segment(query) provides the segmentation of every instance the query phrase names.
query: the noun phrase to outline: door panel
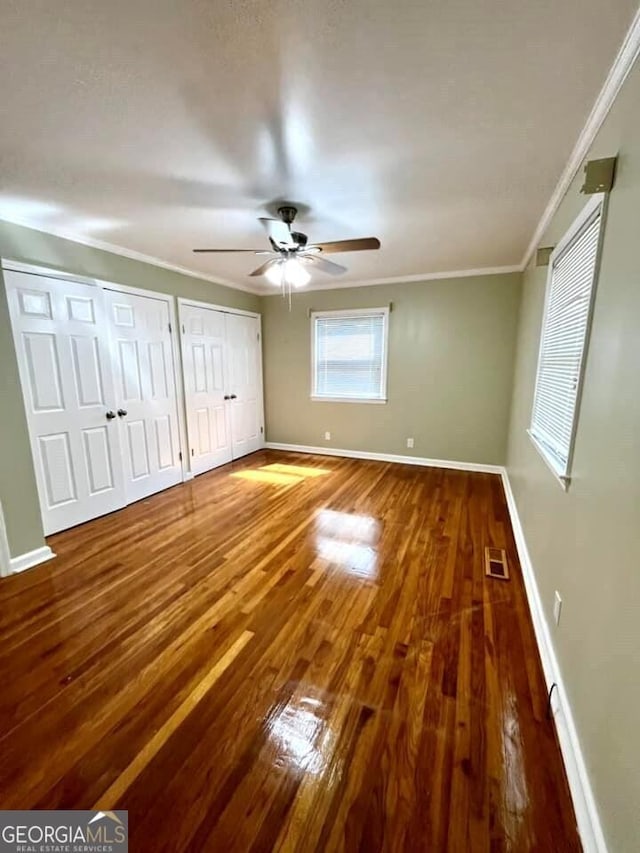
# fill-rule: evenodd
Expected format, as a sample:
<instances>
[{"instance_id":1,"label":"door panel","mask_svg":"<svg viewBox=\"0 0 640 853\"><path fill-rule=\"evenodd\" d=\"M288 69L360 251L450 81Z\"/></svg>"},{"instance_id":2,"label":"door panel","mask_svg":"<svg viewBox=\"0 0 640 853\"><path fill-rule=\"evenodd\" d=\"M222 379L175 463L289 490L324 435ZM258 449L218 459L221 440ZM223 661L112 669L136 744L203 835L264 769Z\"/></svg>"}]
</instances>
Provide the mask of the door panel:
<instances>
[{"instance_id":1,"label":"door panel","mask_svg":"<svg viewBox=\"0 0 640 853\"><path fill-rule=\"evenodd\" d=\"M135 501L174 485L182 481L182 468L179 456L179 442L177 397L173 367L171 334L169 328L169 306L165 300L113 291L106 291L112 347L116 360L116 405L119 413L118 418L124 452L126 497L128 502Z\"/></svg>"},{"instance_id":2,"label":"door panel","mask_svg":"<svg viewBox=\"0 0 640 853\"><path fill-rule=\"evenodd\" d=\"M83 430L85 457L89 478L89 490L92 495L113 488L113 468L106 425Z\"/></svg>"},{"instance_id":3,"label":"door panel","mask_svg":"<svg viewBox=\"0 0 640 853\"><path fill-rule=\"evenodd\" d=\"M152 399L166 399L169 395L169 391L167 379L168 373L168 368L165 358L165 349L162 343L156 341L148 344L148 353L150 372L150 393Z\"/></svg>"},{"instance_id":4,"label":"door panel","mask_svg":"<svg viewBox=\"0 0 640 853\"><path fill-rule=\"evenodd\" d=\"M263 443L262 427L261 372L261 350L259 336L259 319L251 316L226 314L227 347L229 368L229 391L232 396L231 404L232 446L233 458L237 458L259 449Z\"/></svg>"},{"instance_id":5,"label":"door panel","mask_svg":"<svg viewBox=\"0 0 640 853\"><path fill-rule=\"evenodd\" d=\"M104 397L100 372L100 361L98 341L97 337L85 337L71 336L71 343L73 362L73 368L79 405L83 407L87 407L104 404Z\"/></svg>"},{"instance_id":6,"label":"door panel","mask_svg":"<svg viewBox=\"0 0 640 853\"><path fill-rule=\"evenodd\" d=\"M221 311L180 303L180 320L182 331L182 348L187 425L189 439L191 471L198 474L230 461L232 457L227 411L228 403L225 399L225 351L226 343L225 314Z\"/></svg>"},{"instance_id":7,"label":"door panel","mask_svg":"<svg viewBox=\"0 0 640 853\"><path fill-rule=\"evenodd\" d=\"M137 340L118 340L119 372L117 388L119 395L123 402L130 404L137 402L142 402L142 386L140 372L140 365ZM122 334L122 328L116 328L116 334ZM127 323L127 328L132 328Z\"/></svg>"},{"instance_id":8,"label":"door panel","mask_svg":"<svg viewBox=\"0 0 640 853\"><path fill-rule=\"evenodd\" d=\"M195 411L195 442L199 456L210 453L212 449L210 417L208 408L202 408Z\"/></svg>"},{"instance_id":9,"label":"door panel","mask_svg":"<svg viewBox=\"0 0 640 853\"><path fill-rule=\"evenodd\" d=\"M50 534L119 508L126 503L117 423L106 420L106 413L114 401L112 370L108 344L101 333L105 320L104 296L100 287L20 272L5 271L5 277L45 533Z\"/></svg>"},{"instance_id":10,"label":"door panel","mask_svg":"<svg viewBox=\"0 0 640 853\"><path fill-rule=\"evenodd\" d=\"M72 297L66 297L68 319L94 324L95 322L95 316L93 308L93 299L82 297Z\"/></svg>"},{"instance_id":11,"label":"door panel","mask_svg":"<svg viewBox=\"0 0 640 853\"><path fill-rule=\"evenodd\" d=\"M133 480L138 480L142 478L147 478L150 474L149 457L148 446L146 436L145 424L143 420L128 420L126 424L126 443L128 447L130 466L130 475Z\"/></svg>"},{"instance_id":12,"label":"door panel","mask_svg":"<svg viewBox=\"0 0 640 853\"><path fill-rule=\"evenodd\" d=\"M163 415L156 418L154 422L155 432L155 444L158 456L157 463L160 470L166 469L172 466L175 455L172 438L171 422L168 415Z\"/></svg>"},{"instance_id":13,"label":"door panel","mask_svg":"<svg viewBox=\"0 0 640 853\"><path fill-rule=\"evenodd\" d=\"M52 508L68 503L77 501L77 492L70 443L70 437L68 432L39 436L39 442L41 454L40 459L42 465L47 487L48 507Z\"/></svg>"},{"instance_id":14,"label":"door panel","mask_svg":"<svg viewBox=\"0 0 640 853\"><path fill-rule=\"evenodd\" d=\"M64 402L58 352L58 346L55 333L36 333L28 332L23 334L23 339L28 371L32 403L34 412L60 411L64 410Z\"/></svg>"}]
</instances>

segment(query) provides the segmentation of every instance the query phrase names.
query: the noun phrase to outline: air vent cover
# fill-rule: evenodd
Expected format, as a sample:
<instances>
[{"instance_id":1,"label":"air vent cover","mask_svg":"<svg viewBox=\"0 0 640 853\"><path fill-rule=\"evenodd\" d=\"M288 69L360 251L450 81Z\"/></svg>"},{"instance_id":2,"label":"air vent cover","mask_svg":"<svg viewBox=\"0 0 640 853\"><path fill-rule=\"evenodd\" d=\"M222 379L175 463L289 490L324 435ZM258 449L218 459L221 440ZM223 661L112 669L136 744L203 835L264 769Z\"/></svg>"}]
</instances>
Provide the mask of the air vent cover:
<instances>
[{"instance_id":1,"label":"air vent cover","mask_svg":"<svg viewBox=\"0 0 640 853\"><path fill-rule=\"evenodd\" d=\"M492 547L485 547L485 574L489 577L505 580L509 580L509 572L507 559L505 550Z\"/></svg>"}]
</instances>

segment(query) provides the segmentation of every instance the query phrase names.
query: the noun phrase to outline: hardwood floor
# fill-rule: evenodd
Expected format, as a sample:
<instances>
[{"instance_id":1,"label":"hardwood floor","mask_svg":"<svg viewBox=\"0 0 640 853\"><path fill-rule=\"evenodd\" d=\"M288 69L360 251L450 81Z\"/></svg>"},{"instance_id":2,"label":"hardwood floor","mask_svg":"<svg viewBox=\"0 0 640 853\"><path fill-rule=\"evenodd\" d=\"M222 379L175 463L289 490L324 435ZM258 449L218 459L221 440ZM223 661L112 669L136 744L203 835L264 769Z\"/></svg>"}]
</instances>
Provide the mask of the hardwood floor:
<instances>
[{"instance_id":1,"label":"hardwood floor","mask_svg":"<svg viewBox=\"0 0 640 853\"><path fill-rule=\"evenodd\" d=\"M59 558L0 582L0 808L127 808L131 851L518 851L573 851L581 849L553 724L545 716L546 693L500 480L498 476L353 460L263 452L48 540ZM484 547L505 548L511 572L509 582L484 577Z\"/></svg>"}]
</instances>

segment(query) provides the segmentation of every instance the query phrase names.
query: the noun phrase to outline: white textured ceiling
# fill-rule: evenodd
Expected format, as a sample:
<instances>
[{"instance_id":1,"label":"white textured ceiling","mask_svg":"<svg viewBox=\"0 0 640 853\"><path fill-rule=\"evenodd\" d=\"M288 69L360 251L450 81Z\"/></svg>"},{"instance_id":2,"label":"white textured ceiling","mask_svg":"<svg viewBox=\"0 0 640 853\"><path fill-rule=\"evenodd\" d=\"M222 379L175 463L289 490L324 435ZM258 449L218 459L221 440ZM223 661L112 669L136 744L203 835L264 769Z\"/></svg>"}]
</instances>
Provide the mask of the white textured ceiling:
<instances>
[{"instance_id":1,"label":"white textured ceiling","mask_svg":"<svg viewBox=\"0 0 640 853\"><path fill-rule=\"evenodd\" d=\"M194 256L192 247L267 247L258 219L277 199L300 203L302 213L295 225L317 241L374 235L382 239L381 251L331 256L350 267L343 283L518 264L633 17L637 0L296 0L267 2L236 0L1 0L0 55L0 217L71 235L103 241L242 286L263 282L246 276L260 260L250 255ZM313 284L336 283L316 272Z\"/></svg>"}]
</instances>

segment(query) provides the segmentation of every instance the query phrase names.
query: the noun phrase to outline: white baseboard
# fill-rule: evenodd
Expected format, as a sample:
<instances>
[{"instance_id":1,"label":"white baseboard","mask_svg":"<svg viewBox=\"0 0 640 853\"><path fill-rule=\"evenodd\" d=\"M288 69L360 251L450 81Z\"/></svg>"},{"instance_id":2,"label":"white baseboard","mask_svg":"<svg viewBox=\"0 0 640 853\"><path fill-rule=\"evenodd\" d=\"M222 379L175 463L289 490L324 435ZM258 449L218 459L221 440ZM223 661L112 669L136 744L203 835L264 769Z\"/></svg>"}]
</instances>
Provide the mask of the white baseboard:
<instances>
[{"instance_id":1,"label":"white baseboard","mask_svg":"<svg viewBox=\"0 0 640 853\"><path fill-rule=\"evenodd\" d=\"M323 447L319 447L269 442L265 442L265 448L275 450L339 457L398 463L426 467L433 467L485 473L502 474L503 470L502 466L472 463L401 455Z\"/></svg>"},{"instance_id":2,"label":"white baseboard","mask_svg":"<svg viewBox=\"0 0 640 853\"><path fill-rule=\"evenodd\" d=\"M11 573L16 573L24 571L50 559L54 558L56 555L49 546L44 546L10 559L10 567Z\"/></svg>"},{"instance_id":3,"label":"white baseboard","mask_svg":"<svg viewBox=\"0 0 640 853\"><path fill-rule=\"evenodd\" d=\"M595 800L588 775L571 708L544 611L532 564L507 471L503 470L502 479L532 618L545 678L548 690L554 682L556 686L552 695L552 709L575 811L578 829L585 853L607 853L607 848Z\"/></svg>"}]
</instances>

